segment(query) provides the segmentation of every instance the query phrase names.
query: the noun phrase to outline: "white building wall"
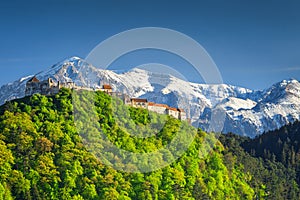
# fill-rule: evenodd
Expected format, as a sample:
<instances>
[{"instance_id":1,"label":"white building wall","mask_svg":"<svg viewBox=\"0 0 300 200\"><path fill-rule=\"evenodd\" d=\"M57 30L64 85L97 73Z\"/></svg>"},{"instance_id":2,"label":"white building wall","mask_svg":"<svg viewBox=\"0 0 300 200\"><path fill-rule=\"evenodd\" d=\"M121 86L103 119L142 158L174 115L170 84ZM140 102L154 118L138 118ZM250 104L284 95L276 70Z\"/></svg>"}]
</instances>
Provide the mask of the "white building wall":
<instances>
[{"instance_id":1,"label":"white building wall","mask_svg":"<svg viewBox=\"0 0 300 200\"><path fill-rule=\"evenodd\" d=\"M187 119L186 114L185 112L180 112L179 115L180 120L186 120Z\"/></svg>"},{"instance_id":2,"label":"white building wall","mask_svg":"<svg viewBox=\"0 0 300 200\"><path fill-rule=\"evenodd\" d=\"M144 102L131 102L131 106L137 108L141 108L148 109L148 103Z\"/></svg>"},{"instance_id":3,"label":"white building wall","mask_svg":"<svg viewBox=\"0 0 300 200\"><path fill-rule=\"evenodd\" d=\"M180 113L177 111L169 110L168 108L167 114L177 119L179 118L178 114Z\"/></svg>"},{"instance_id":4,"label":"white building wall","mask_svg":"<svg viewBox=\"0 0 300 200\"><path fill-rule=\"evenodd\" d=\"M156 105L152 106L153 105L149 106L148 104L148 110L151 111L161 114L166 114L166 107L160 106L154 106Z\"/></svg>"}]
</instances>

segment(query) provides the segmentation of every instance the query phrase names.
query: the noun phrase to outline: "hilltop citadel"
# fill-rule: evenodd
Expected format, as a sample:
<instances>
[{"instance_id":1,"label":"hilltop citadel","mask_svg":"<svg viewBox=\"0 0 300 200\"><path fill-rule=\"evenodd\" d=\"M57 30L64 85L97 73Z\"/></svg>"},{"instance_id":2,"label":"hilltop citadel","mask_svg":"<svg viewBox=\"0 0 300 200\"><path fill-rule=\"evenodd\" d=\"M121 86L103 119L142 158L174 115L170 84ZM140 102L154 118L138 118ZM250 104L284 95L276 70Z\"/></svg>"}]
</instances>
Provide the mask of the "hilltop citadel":
<instances>
[{"instance_id":1,"label":"hilltop citadel","mask_svg":"<svg viewBox=\"0 0 300 200\"><path fill-rule=\"evenodd\" d=\"M41 81L35 76L26 82L25 96L30 96L37 93L44 95L53 95L58 93L61 88L67 88L77 90L81 90L100 91L104 92L112 96L120 98L125 104L133 107L146 109L160 114L166 114L180 120L188 120L185 112L183 109L170 107L165 104L158 104L154 102L150 102L146 99L136 98L130 98L127 94L123 94L118 92L113 92L112 87L107 84L103 84L101 88L94 89L86 87L78 86L73 82L60 83L59 80L57 83L50 78L46 80Z\"/></svg>"}]
</instances>

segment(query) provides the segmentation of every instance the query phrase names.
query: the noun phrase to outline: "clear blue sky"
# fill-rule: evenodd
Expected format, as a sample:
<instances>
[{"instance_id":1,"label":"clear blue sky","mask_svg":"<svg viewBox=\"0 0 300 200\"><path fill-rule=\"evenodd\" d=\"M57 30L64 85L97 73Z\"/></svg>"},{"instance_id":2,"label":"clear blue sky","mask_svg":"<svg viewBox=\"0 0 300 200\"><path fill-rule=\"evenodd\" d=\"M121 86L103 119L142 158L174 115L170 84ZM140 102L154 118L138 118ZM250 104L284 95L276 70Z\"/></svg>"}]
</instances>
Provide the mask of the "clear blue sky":
<instances>
[{"instance_id":1,"label":"clear blue sky","mask_svg":"<svg viewBox=\"0 0 300 200\"><path fill-rule=\"evenodd\" d=\"M0 58L1 74L0 85L10 82L23 76L36 73L66 58L74 55L84 58L98 43L111 36L122 31L133 28L150 26L170 28L184 33L198 41L209 53L219 68L225 83L247 87L253 89L263 89L283 79L293 78L300 79L300 1L263 1L259 0L245 1L239 0L199 1L109 1L105 3L101 1L60 0L14 1L10 1L1 1L0 8ZM146 56L145 52L123 59L118 60L116 65L138 65L149 62L165 62L169 64L175 61L168 61L168 56L158 56L158 52L150 52ZM190 77L191 81L196 81L191 72ZM184 68L185 64L178 62Z\"/></svg>"}]
</instances>

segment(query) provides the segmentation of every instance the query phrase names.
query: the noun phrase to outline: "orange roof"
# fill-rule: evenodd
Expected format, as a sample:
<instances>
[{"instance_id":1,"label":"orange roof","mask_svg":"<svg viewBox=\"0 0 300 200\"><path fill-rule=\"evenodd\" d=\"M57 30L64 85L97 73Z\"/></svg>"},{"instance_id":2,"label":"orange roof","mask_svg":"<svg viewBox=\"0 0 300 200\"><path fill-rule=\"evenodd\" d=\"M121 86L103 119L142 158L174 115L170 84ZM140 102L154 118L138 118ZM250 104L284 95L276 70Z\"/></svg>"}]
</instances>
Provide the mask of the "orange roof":
<instances>
[{"instance_id":1,"label":"orange roof","mask_svg":"<svg viewBox=\"0 0 300 200\"><path fill-rule=\"evenodd\" d=\"M182 109L178 108L178 111L181 112L186 112Z\"/></svg>"},{"instance_id":2,"label":"orange roof","mask_svg":"<svg viewBox=\"0 0 300 200\"><path fill-rule=\"evenodd\" d=\"M131 98L131 101L138 102L148 102L147 99L133 98Z\"/></svg>"},{"instance_id":3,"label":"orange roof","mask_svg":"<svg viewBox=\"0 0 300 200\"><path fill-rule=\"evenodd\" d=\"M155 104L155 106L159 107L163 107L168 108L168 105L164 104Z\"/></svg>"},{"instance_id":4,"label":"orange roof","mask_svg":"<svg viewBox=\"0 0 300 200\"><path fill-rule=\"evenodd\" d=\"M104 84L102 88L105 89L112 89L112 87L110 85L106 84Z\"/></svg>"},{"instance_id":5,"label":"orange roof","mask_svg":"<svg viewBox=\"0 0 300 200\"><path fill-rule=\"evenodd\" d=\"M150 102L149 101L148 106L154 106L156 104L154 102Z\"/></svg>"},{"instance_id":6,"label":"orange roof","mask_svg":"<svg viewBox=\"0 0 300 200\"><path fill-rule=\"evenodd\" d=\"M169 110L178 111L177 108L168 107Z\"/></svg>"},{"instance_id":7,"label":"orange roof","mask_svg":"<svg viewBox=\"0 0 300 200\"><path fill-rule=\"evenodd\" d=\"M149 106L163 107L168 108L168 105L164 104L158 104L153 102L149 102L148 105Z\"/></svg>"},{"instance_id":8,"label":"orange roof","mask_svg":"<svg viewBox=\"0 0 300 200\"><path fill-rule=\"evenodd\" d=\"M39 79L35 78L37 77L35 76L28 81L29 82L40 82Z\"/></svg>"}]
</instances>

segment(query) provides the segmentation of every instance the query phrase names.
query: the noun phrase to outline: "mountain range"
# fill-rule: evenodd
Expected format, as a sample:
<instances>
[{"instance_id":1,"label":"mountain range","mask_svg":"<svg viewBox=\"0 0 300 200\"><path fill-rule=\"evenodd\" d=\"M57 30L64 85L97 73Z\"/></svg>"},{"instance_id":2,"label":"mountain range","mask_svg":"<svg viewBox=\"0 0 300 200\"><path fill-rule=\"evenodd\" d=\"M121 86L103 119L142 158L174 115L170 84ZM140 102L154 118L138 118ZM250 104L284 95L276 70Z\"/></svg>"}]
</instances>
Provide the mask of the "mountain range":
<instances>
[{"instance_id":1,"label":"mountain range","mask_svg":"<svg viewBox=\"0 0 300 200\"><path fill-rule=\"evenodd\" d=\"M67 82L71 81L80 86L98 88L103 84L110 84L114 90L130 95L132 97L146 98L157 103L163 103L173 107L183 108L191 120L192 124L205 130L210 131L215 109L222 110L224 117L221 130L224 133L233 133L250 137L254 137L267 131L274 130L300 119L300 84L296 79L284 80L279 82L264 90L255 90L224 84L202 84L189 82L167 74L160 74L136 68L125 72L119 73L109 70L100 69L93 66L84 60L78 57L72 57L54 65L47 69L34 75L40 80L44 80L51 77L54 81ZM0 89L0 104L13 99L24 97L26 83L33 75L18 79L12 83L3 85Z\"/></svg>"}]
</instances>

